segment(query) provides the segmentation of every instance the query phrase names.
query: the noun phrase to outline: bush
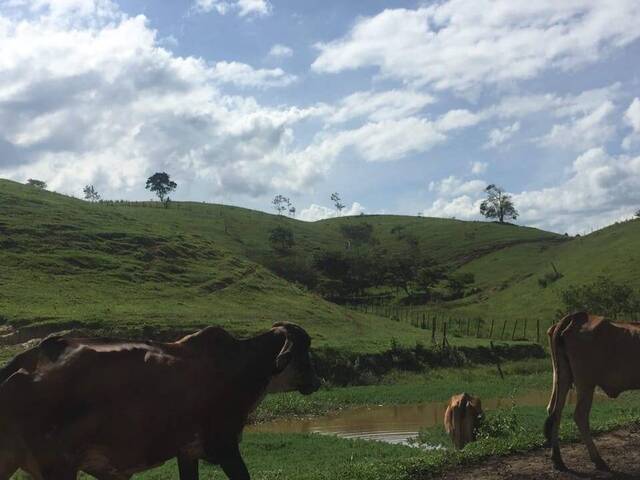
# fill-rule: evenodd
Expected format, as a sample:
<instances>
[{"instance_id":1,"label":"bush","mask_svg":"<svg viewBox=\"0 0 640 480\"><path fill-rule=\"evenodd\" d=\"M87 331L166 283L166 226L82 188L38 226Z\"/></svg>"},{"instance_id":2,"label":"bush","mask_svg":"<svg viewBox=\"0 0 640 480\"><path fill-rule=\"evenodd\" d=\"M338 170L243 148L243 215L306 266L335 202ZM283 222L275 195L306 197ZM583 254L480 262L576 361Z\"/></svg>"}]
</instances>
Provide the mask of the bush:
<instances>
[{"instance_id":1,"label":"bush","mask_svg":"<svg viewBox=\"0 0 640 480\"><path fill-rule=\"evenodd\" d=\"M286 253L295 245L294 235L293 231L290 229L282 226L278 226L270 231L269 240L274 250L275 250L281 253Z\"/></svg>"},{"instance_id":2,"label":"bush","mask_svg":"<svg viewBox=\"0 0 640 480\"><path fill-rule=\"evenodd\" d=\"M271 256L263 260L264 264L268 268L274 273L287 281L297 283L304 286L309 289L314 289L318 284L318 275L311 265L308 259L293 255L289 256L277 257Z\"/></svg>"},{"instance_id":3,"label":"bush","mask_svg":"<svg viewBox=\"0 0 640 480\"><path fill-rule=\"evenodd\" d=\"M562 291L560 295L566 311L561 313L579 311L587 311L594 314L606 316L616 319L620 316L636 316L640 308L640 295L627 285L616 283L607 277L600 276L594 283L580 286L572 286Z\"/></svg>"},{"instance_id":4,"label":"bush","mask_svg":"<svg viewBox=\"0 0 640 480\"><path fill-rule=\"evenodd\" d=\"M553 272L548 272L542 277L538 279L538 283L541 288L545 288L556 281L562 278L563 274L558 271L553 263L551 265L553 269Z\"/></svg>"},{"instance_id":5,"label":"bush","mask_svg":"<svg viewBox=\"0 0 640 480\"><path fill-rule=\"evenodd\" d=\"M515 402L509 410L499 410L491 412L487 415L483 416L476 428L476 437L478 440L483 439L509 437L524 432L524 428L518 419L515 410Z\"/></svg>"}]
</instances>

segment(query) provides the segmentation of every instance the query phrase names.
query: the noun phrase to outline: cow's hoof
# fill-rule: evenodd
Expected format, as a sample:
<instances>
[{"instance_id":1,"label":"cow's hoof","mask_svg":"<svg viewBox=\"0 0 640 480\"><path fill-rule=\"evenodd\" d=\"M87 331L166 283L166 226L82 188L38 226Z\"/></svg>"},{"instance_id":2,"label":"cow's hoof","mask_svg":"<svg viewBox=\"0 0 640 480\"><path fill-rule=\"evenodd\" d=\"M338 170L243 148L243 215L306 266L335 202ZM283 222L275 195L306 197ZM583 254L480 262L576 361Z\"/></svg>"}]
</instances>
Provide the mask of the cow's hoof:
<instances>
[{"instance_id":1,"label":"cow's hoof","mask_svg":"<svg viewBox=\"0 0 640 480\"><path fill-rule=\"evenodd\" d=\"M563 471L563 472L568 470L566 466L562 460L555 459L551 459L553 460L553 466L555 470L559 471Z\"/></svg>"},{"instance_id":2,"label":"cow's hoof","mask_svg":"<svg viewBox=\"0 0 640 480\"><path fill-rule=\"evenodd\" d=\"M605 462L601 459L599 459L594 462L597 470L605 472L609 472L611 471L609 467L606 462Z\"/></svg>"}]
</instances>

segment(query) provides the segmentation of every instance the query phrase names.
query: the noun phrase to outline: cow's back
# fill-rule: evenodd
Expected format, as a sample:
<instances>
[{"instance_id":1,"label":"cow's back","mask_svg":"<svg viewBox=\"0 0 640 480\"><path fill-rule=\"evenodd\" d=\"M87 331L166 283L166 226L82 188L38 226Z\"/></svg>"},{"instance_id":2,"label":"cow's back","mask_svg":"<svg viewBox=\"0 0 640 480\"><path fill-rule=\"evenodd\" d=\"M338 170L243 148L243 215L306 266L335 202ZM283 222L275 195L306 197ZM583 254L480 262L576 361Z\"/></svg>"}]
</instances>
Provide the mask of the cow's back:
<instances>
[{"instance_id":1,"label":"cow's back","mask_svg":"<svg viewBox=\"0 0 640 480\"><path fill-rule=\"evenodd\" d=\"M202 425L211 421L211 412L219 411L220 394L231 390L224 359L229 357L228 345L216 352L215 344L209 345L210 351L203 350L202 339L167 344L152 342L125 342L119 340L58 338L49 340L17 357L10 366L12 371L22 368L27 374L28 394L22 395L22 415L13 415L15 422L28 425L27 440L30 450L45 456L47 451L71 455L82 469L97 474L109 470L138 471L163 462L176 455L181 446L191 443L196 450L203 437Z\"/></svg>"}]
</instances>

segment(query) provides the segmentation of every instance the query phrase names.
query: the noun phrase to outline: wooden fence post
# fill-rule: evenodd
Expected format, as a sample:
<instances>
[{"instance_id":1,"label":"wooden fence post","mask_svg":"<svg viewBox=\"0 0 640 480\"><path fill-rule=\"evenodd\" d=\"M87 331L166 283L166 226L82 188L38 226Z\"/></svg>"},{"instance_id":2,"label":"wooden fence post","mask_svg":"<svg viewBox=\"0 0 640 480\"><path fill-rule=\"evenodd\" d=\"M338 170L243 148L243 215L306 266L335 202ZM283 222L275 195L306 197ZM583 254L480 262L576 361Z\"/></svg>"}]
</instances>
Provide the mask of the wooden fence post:
<instances>
[{"instance_id":1,"label":"wooden fence post","mask_svg":"<svg viewBox=\"0 0 640 480\"><path fill-rule=\"evenodd\" d=\"M476 338L480 338L480 334L481 318L479 317L477 317L477 325L476 334Z\"/></svg>"},{"instance_id":2,"label":"wooden fence post","mask_svg":"<svg viewBox=\"0 0 640 480\"><path fill-rule=\"evenodd\" d=\"M500 337L500 339L504 340L504 337L507 325L507 320L505 319L502 330Z\"/></svg>"},{"instance_id":3,"label":"wooden fence post","mask_svg":"<svg viewBox=\"0 0 640 480\"><path fill-rule=\"evenodd\" d=\"M494 323L495 317L492 317L491 322L489 336L490 340L492 338L494 327Z\"/></svg>"},{"instance_id":4,"label":"wooden fence post","mask_svg":"<svg viewBox=\"0 0 640 480\"><path fill-rule=\"evenodd\" d=\"M528 339L527 334L527 324L528 320L526 317L524 321L523 334L523 338Z\"/></svg>"},{"instance_id":5,"label":"wooden fence post","mask_svg":"<svg viewBox=\"0 0 640 480\"><path fill-rule=\"evenodd\" d=\"M443 322L443 333L442 344L442 348L446 348L448 346L447 333L447 323L445 322Z\"/></svg>"},{"instance_id":6,"label":"wooden fence post","mask_svg":"<svg viewBox=\"0 0 640 480\"><path fill-rule=\"evenodd\" d=\"M435 315L432 319L432 343L436 343L436 329L437 325L436 318Z\"/></svg>"},{"instance_id":7,"label":"wooden fence post","mask_svg":"<svg viewBox=\"0 0 640 480\"><path fill-rule=\"evenodd\" d=\"M514 327L512 333L512 340L515 340L515 336L516 330L518 324L518 320L516 318L514 325Z\"/></svg>"},{"instance_id":8,"label":"wooden fence post","mask_svg":"<svg viewBox=\"0 0 640 480\"><path fill-rule=\"evenodd\" d=\"M537 337L537 343L540 343L540 322L539 317L536 321Z\"/></svg>"},{"instance_id":9,"label":"wooden fence post","mask_svg":"<svg viewBox=\"0 0 640 480\"><path fill-rule=\"evenodd\" d=\"M470 324L471 320L469 317L467 320L467 331L466 335L469 336L470 334Z\"/></svg>"}]
</instances>

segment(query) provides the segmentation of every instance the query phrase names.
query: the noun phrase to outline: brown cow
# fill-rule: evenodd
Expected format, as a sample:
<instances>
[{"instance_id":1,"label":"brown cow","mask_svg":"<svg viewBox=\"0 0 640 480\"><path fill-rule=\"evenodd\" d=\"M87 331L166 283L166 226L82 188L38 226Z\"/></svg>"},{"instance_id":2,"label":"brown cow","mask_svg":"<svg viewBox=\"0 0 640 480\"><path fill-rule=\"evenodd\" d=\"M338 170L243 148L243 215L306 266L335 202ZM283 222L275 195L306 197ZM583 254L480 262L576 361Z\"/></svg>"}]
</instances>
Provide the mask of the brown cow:
<instances>
[{"instance_id":1,"label":"brown cow","mask_svg":"<svg viewBox=\"0 0 640 480\"><path fill-rule=\"evenodd\" d=\"M311 366L309 356L310 339L304 330L295 324L277 323L269 332L246 340L237 340L220 328L210 327L173 343L147 342L127 342L98 339L47 338L39 346L17 357L0 374L0 451L0 480L6 480L20 467L37 480L74 480L81 469L100 480L124 480L136 473L157 466L174 457L178 457L181 480L198 479L198 458L220 465L231 480L250 479L238 447L241 433L248 416L266 393L297 390L306 395L318 389L319 381Z\"/></svg>"},{"instance_id":2,"label":"brown cow","mask_svg":"<svg viewBox=\"0 0 640 480\"><path fill-rule=\"evenodd\" d=\"M449 402L444 415L444 426L445 430L450 436L455 447L461 449L468 443L475 440L475 430L478 421L482 415L481 400L466 393L461 394L452 396Z\"/></svg>"},{"instance_id":3,"label":"brown cow","mask_svg":"<svg viewBox=\"0 0 640 480\"><path fill-rule=\"evenodd\" d=\"M553 388L548 407L548 417L545 424L544 432L548 443L552 448L552 460L556 469L566 469L559 448L558 433L562 412L569 389L574 384L577 396L574 418L592 461L598 469L608 470L608 466L601 457L592 439L589 424L589 417L595 386L600 387L610 398L615 398L623 391L640 388L640 369L637 364L640 359L640 326L629 324L611 322L601 317L593 316L585 312L579 312L565 317L548 330L553 368Z\"/></svg>"}]
</instances>

